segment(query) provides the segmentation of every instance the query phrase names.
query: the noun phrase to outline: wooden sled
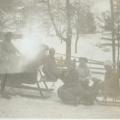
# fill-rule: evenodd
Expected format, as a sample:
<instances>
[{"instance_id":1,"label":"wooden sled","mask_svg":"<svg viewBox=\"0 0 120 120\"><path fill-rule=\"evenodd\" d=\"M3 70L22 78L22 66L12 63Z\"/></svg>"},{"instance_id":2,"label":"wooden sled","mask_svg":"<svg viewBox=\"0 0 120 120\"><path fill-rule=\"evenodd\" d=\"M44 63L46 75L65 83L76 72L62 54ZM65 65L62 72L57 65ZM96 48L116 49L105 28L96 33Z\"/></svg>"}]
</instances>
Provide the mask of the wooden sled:
<instances>
[{"instance_id":1,"label":"wooden sled","mask_svg":"<svg viewBox=\"0 0 120 120\"><path fill-rule=\"evenodd\" d=\"M50 92L54 90L55 89L49 88L47 83L51 81L47 80L46 76L42 70L43 66L40 66L40 67L37 72L37 85L40 91L40 93L43 97L44 96L43 92ZM44 88L41 87L41 85L42 83Z\"/></svg>"},{"instance_id":2,"label":"wooden sled","mask_svg":"<svg viewBox=\"0 0 120 120\"><path fill-rule=\"evenodd\" d=\"M5 94L3 93L7 94L5 92L5 88L7 87L16 88L30 90L38 90L40 94L41 97L47 97L43 95L43 91L47 91L48 89L46 82L43 81L43 82L45 86L45 88L41 88L39 84L38 77L38 72L22 72L20 73L14 73L0 74L1 85L0 83L1 91L0 89L1 94ZM42 78L42 76L40 79L41 82ZM34 85L34 87L30 86L33 85Z\"/></svg>"}]
</instances>

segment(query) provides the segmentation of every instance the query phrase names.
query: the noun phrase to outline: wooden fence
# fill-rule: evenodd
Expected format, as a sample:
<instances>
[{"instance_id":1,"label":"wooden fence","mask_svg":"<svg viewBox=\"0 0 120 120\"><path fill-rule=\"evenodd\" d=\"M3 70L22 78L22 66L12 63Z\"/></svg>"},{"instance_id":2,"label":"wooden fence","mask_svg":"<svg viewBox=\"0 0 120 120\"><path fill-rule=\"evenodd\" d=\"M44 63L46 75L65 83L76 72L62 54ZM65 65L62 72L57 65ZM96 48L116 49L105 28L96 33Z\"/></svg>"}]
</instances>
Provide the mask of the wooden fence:
<instances>
[{"instance_id":1,"label":"wooden fence","mask_svg":"<svg viewBox=\"0 0 120 120\"><path fill-rule=\"evenodd\" d=\"M105 72L104 66L104 62L102 61L96 60L88 59L88 66L92 74L102 75L103 76ZM64 60L65 58L65 54L57 53L56 52L56 57L57 55L56 59L58 62ZM71 56L72 60L74 60L76 63L77 65L79 62L79 57L72 56L72 58Z\"/></svg>"}]
</instances>

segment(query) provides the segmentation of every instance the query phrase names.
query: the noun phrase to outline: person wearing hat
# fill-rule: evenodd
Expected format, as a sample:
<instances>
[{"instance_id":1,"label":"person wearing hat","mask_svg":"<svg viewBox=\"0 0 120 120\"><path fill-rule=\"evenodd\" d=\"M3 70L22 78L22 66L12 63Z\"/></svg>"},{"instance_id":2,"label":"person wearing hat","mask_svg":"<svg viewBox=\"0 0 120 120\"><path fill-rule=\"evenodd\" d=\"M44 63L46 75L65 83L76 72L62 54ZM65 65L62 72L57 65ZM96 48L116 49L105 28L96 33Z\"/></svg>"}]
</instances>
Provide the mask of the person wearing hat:
<instances>
[{"instance_id":1,"label":"person wearing hat","mask_svg":"<svg viewBox=\"0 0 120 120\"><path fill-rule=\"evenodd\" d=\"M7 78L7 73L15 72L16 70L15 71L16 64L15 64L17 60L16 59L16 58L18 51L14 46L12 43L12 34L11 32L7 32L6 34L5 32L4 39L1 44L0 49L0 73L3 74L2 79L3 81L1 83L2 90L4 90L5 84L5 82Z\"/></svg>"},{"instance_id":2,"label":"person wearing hat","mask_svg":"<svg viewBox=\"0 0 120 120\"><path fill-rule=\"evenodd\" d=\"M1 58L3 62L1 63L3 64L7 67L3 67L6 68L4 72L10 72L13 70L11 69L13 66L12 62L13 64L16 60L15 57L19 55L17 54L20 54L18 50L17 51L17 47L16 49L12 42L12 36L13 36L12 32L7 32L6 34L5 32L4 39L1 44L0 49L1 49L1 53L0 54L1 54Z\"/></svg>"}]
</instances>

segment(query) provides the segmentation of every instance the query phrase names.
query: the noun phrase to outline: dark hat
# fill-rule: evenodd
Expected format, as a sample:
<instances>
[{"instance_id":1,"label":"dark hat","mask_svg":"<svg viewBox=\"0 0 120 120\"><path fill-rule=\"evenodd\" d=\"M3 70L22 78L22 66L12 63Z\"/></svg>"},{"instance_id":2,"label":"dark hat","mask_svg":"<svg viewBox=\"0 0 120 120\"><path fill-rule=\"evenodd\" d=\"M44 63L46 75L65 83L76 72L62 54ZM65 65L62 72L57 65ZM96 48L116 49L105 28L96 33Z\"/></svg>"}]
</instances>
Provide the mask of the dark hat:
<instances>
[{"instance_id":1,"label":"dark hat","mask_svg":"<svg viewBox=\"0 0 120 120\"><path fill-rule=\"evenodd\" d=\"M79 62L83 62L87 63L88 61L88 59L84 57L80 57L79 60Z\"/></svg>"}]
</instances>

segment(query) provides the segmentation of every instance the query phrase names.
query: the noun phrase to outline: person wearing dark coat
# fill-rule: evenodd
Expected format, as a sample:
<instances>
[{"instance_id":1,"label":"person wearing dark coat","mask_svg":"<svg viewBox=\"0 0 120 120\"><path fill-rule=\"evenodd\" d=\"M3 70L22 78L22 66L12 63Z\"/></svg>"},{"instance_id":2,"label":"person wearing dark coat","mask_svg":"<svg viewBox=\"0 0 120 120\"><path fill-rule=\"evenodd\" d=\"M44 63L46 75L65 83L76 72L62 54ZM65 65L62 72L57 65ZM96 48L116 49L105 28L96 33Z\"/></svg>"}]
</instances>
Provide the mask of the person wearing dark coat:
<instances>
[{"instance_id":1,"label":"person wearing dark coat","mask_svg":"<svg viewBox=\"0 0 120 120\"><path fill-rule=\"evenodd\" d=\"M54 55L55 55L55 51L54 48L50 48L49 51L49 55L48 56L44 58L43 63L43 71L45 74L47 81L56 82L58 77L58 73L57 66Z\"/></svg>"},{"instance_id":2,"label":"person wearing dark coat","mask_svg":"<svg viewBox=\"0 0 120 120\"><path fill-rule=\"evenodd\" d=\"M16 69L17 65L16 64L19 52L12 43L12 35L14 35L10 32L7 32L6 34L5 32L4 39L0 45L0 71L1 75L0 77L2 77L1 84L2 91L4 90L6 81L7 79L7 75L8 73L12 73L16 72L17 68Z\"/></svg>"},{"instance_id":3,"label":"person wearing dark coat","mask_svg":"<svg viewBox=\"0 0 120 120\"><path fill-rule=\"evenodd\" d=\"M75 68L74 64L70 63L72 64L69 64L68 69L68 71L64 77L63 81L64 83L64 85L58 89L58 95L64 103L68 104L72 104L75 105L79 104L79 96L81 92L82 94L82 87L79 83L78 77L78 73Z\"/></svg>"},{"instance_id":4,"label":"person wearing dark coat","mask_svg":"<svg viewBox=\"0 0 120 120\"><path fill-rule=\"evenodd\" d=\"M94 104L97 94L98 88L97 90L98 81L93 80L95 81L94 82L92 86L91 87L88 85L88 81L86 84L86 81L83 80L82 82L79 78L79 74L80 75L77 69L76 68L74 63L71 63L68 67L68 73L67 73L65 77L64 75L63 83L64 81L64 85L58 89L58 95L64 103L75 105L77 105L81 103L81 104L90 105ZM85 72L84 76L86 74Z\"/></svg>"}]
</instances>

